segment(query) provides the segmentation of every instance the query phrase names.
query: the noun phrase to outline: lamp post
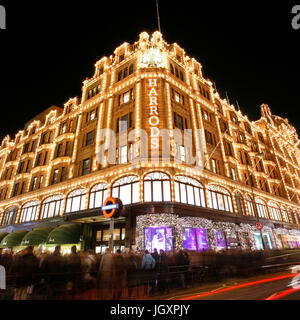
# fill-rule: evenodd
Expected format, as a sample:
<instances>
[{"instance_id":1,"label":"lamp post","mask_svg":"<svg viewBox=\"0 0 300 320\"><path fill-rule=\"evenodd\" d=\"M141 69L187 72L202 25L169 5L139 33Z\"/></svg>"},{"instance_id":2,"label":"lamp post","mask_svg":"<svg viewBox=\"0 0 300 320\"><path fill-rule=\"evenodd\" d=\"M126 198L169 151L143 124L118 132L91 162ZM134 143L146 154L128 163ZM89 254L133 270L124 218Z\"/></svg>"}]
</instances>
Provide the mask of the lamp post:
<instances>
[{"instance_id":1,"label":"lamp post","mask_svg":"<svg viewBox=\"0 0 300 320\"><path fill-rule=\"evenodd\" d=\"M254 204L253 206L257 220L258 223L259 221L259 217L257 208L255 198L253 184L253 176L251 172L251 178L250 183L252 195ZM246 163L248 174L249 178L250 176L249 165L248 161L248 157L246 157ZM260 228L260 233L262 241L263 248L265 251L265 245L263 237L262 231ZM264 155L263 151L262 153L258 153L254 155L256 156L262 156Z\"/></svg>"}]
</instances>

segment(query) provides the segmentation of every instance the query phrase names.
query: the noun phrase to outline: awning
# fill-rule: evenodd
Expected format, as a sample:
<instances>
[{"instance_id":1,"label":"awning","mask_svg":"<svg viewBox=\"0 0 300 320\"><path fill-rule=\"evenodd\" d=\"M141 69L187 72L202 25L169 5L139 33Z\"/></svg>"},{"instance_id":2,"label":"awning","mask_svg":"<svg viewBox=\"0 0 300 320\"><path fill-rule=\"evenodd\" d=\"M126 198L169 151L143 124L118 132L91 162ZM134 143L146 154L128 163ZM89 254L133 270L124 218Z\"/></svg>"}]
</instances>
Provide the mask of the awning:
<instances>
[{"instance_id":1,"label":"awning","mask_svg":"<svg viewBox=\"0 0 300 320\"><path fill-rule=\"evenodd\" d=\"M3 239L3 238L7 236L9 234L6 232L1 232L0 235L0 244L1 242Z\"/></svg>"},{"instance_id":2,"label":"awning","mask_svg":"<svg viewBox=\"0 0 300 320\"><path fill-rule=\"evenodd\" d=\"M10 248L18 246L20 246L21 242L24 237L28 232L23 230L21 231L16 231L7 235L3 238L1 242L0 247L5 248Z\"/></svg>"},{"instance_id":3,"label":"awning","mask_svg":"<svg viewBox=\"0 0 300 320\"><path fill-rule=\"evenodd\" d=\"M28 245L36 246L42 244L46 244L48 236L53 229L54 228L38 228L28 233L27 233L23 239L21 243L22 246L30 246Z\"/></svg>"},{"instance_id":4,"label":"awning","mask_svg":"<svg viewBox=\"0 0 300 320\"><path fill-rule=\"evenodd\" d=\"M51 231L49 235L47 240L47 244L55 244L53 245L60 244L78 244L80 240L80 225L78 224L65 224L67 225L62 225L58 227Z\"/></svg>"}]
</instances>

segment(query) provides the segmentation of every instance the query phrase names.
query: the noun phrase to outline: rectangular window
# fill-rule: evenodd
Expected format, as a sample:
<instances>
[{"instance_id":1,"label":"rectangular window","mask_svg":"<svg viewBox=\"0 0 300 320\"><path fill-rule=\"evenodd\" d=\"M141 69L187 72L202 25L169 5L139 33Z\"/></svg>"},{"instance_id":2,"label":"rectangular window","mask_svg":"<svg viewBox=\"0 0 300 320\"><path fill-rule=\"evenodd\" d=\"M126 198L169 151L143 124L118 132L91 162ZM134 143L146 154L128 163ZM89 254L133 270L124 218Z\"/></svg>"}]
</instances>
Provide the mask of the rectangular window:
<instances>
[{"instance_id":1,"label":"rectangular window","mask_svg":"<svg viewBox=\"0 0 300 320\"><path fill-rule=\"evenodd\" d=\"M44 158L43 165L45 165L47 161L48 151L46 151Z\"/></svg>"},{"instance_id":2,"label":"rectangular window","mask_svg":"<svg viewBox=\"0 0 300 320\"><path fill-rule=\"evenodd\" d=\"M175 93L175 101L179 103L180 103L181 99L180 98L180 94L176 92Z\"/></svg>"},{"instance_id":3,"label":"rectangular window","mask_svg":"<svg viewBox=\"0 0 300 320\"><path fill-rule=\"evenodd\" d=\"M90 113L90 119L91 121L95 119L96 115L96 110L92 110Z\"/></svg>"},{"instance_id":4,"label":"rectangular window","mask_svg":"<svg viewBox=\"0 0 300 320\"><path fill-rule=\"evenodd\" d=\"M236 173L235 168L231 168L231 175L233 180L236 181L237 180L236 177Z\"/></svg>"},{"instance_id":5,"label":"rectangular window","mask_svg":"<svg viewBox=\"0 0 300 320\"><path fill-rule=\"evenodd\" d=\"M205 130L206 138L208 144L213 145L213 141L212 134L208 131Z\"/></svg>"},{"instance_id":6,"label":"rectangular window","mask_svg":"<svg viewBox=\"0 0 300 320\"><path fill-rule=\"evenodd\" d=\"M42 153L39 153L37 157L36 164L36 166L40 166L41 163Z\"/></svg>"},{"instance_id":7,"label":"rectangular window","mask_svg":"<svg viewBox=\"0 0 300 320\"><path fill-rule=\"evenodd\" d=\"M183 124L183 117L179 116L181 115L176 114L177 125L177 129L178 128L182 130L184 129Z\"/></svg>"},{"instance_id":8,"label":"rectangular window","mask_svg":"<svg viewBox=\"0 0 300 320\"><path fill-rule=\"evenodd\" d=\"M24 152L22 153L27 153L29 148L29 142L27 142L24 147Z\"/></svg>"},{"instance_id":9,"label":"rectangular window","mask_svg":"<svg viewBox=\"0 0 300 320\"><path fill-rule=\"evenodd\" d=\"M83 159L82 171L82 175L88 174L90 169L90 159L85 159L84 161Z\"/></svg>"},{"instance_id":10,"label":"rectangular window","mask_svg":"<svg viewBox=\"0 0 300 320\"><path fill-rule=\"evenodd\" d=\"M14 187L13 196L16 196L18 194L19 184L20 183L16 183Z\"/></svg>"},{"instance_id":11,"label":"rectangular window","mask_svg":"<svg viewBox=\"0 0 300 320\"><path fill-rule=\"evenodd\" d=\"M39 186L38 184L38 189L40 189L42 185L43 181L43 175L40 176Z\"/></svg>"},{"instance_id":12,"label":"rectangular window","mask_svg":"<svg viewBox=\"0 0 300 320\"><path fill-rule=\"evenodd\" d=\"M123 102L124 104L130 101L130 92L128 91L124 93L123 96Z\"/></svg>"},{"instance_id":13,"label":"rectangular window","mask_svg":"<svg viewBox=\"0 0 300 320\"><path fill-rule=\"evenodd\" d=\"M93 144L94 136L94 131L90 131L92 132L87 133L86 138L86 146Z\"/></svg>"},{"instance_id":14,"label":"rectangular window","mask_svg":"<svg viewBox=\"0 0 300 320\"><path fill-rule=\"evenodd\" d=\"M61 172L60 181L65 181L66 169L65 167L62 167Z\"/></svg>"},{"instance_id":15,"label":"rectangular window","mask_svg":"<svg viewBox=\"0 0 300 320\"><path fill-rule=\"evenodd\" d=\"M52 131L50 131L49 134L48 139L48 143L51 143Z\"/></svg>"},{"instance_id":16,"label":"rectangular window","mask_svg":"<svg viewBox=\"0 0 300 320\"><path fill-rule=\"evenodd\" d=\"M18 174L23 172L24 165L24 161L23 160L20 164L18 172Z\"/></svg>"},{"instance_id":17,"label":"rectangular window","mask_svg":"<svg viewBox=\"0 0 300 320\"><path fill-rule=\"evenodd\" d=\"M217 173L217 163L215 159L212 159L212 171L215 173Z\"/></svg>"},{"instance_id":18,"label":"rectangular window","mask_svg":"<svg viewBox=\"0 0 300 320\"><path fill-rule=\"evenodd\" d=\"M204 110L203 113L204 119L207 121L209 121L209 116L208 112Z\"/></svg>"},{"instance_id":19,"label":"rectangular window","mask_svg":"<svg viewBox=\"0 0 300 320\"><path fill-rule=\"evenodd\" d=\"M58 171L60 170L56 169L55 169L53 173L52 184L53 184L57 183L58 175Z\"/></svg>"},{"instance_id":20,"label":"rectangular window","mask_svg":"<svg viewBox=\"0 0 300 320\"><path fill-rule=\"evenodd\" d=\"M66 122L62 124L61 130L61 134L62 134L66 133L66 129L67 127Z\"/></svg>"},{"instance_id":21,"label":"rectangular window","mask_svg":"<svg viewBox=\"0 0 300 320\"><path fill-rule=\"evenodd\" d=\"M57 148L57 150L56 157L60 157L61 156L62 148L63 144L61 143L60 143Z\"/></svg>"},{"instance_id":22,"label":"rectangular window","mask_svg":"<svg viewBox=\"0 0 300 320\"><path fill-rule=\"evenodd\" d=\"M127 163L127 146L122 146L120 149L120 163L122 164Z\"/></svg>"},{"instance_id":23,"label":"rectangular window","mask_svg":"<svg viewBox=\"0 0 300 320\"><path fill-rule=\"evenodd\" d=\"M37 176L35 176L32 181L31 188L30 186L30 191L33 191L35 189L37 181Z\"/></svg>"}]
</instances>

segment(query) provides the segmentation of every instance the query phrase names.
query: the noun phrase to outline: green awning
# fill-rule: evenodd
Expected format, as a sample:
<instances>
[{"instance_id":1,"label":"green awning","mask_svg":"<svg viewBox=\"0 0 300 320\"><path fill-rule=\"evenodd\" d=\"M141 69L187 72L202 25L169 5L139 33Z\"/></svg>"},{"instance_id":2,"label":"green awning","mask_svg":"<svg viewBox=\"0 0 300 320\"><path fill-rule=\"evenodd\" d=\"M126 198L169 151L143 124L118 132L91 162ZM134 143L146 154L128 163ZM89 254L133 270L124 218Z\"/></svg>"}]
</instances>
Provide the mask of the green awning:
<instances>
[{"instance_id":1,"label":"green awning","mask_svg":"<svg viewBox=\"0 0 300 320\"><path fill-rule=\"evenodd\" d=\"M30 246L28 245L36 246L42 244L46 244L48 236L53 229L54 228L38 228L28 233L27 233L23 239L21 243L21 246Z\"/></svg>"},{"instance_id":2,"label":"green awning","mask_svg":"<svg viewBox=\"0 0 300 320\"><path fill-rule=\"evenodd\" d=\"M1 242L0 247L5 248L10 248L18 246L20 246L21 242L24 237L28 232L23 230L21 231L16 231L7 235L3 238Z\"/></svg>"},{"instance_id":3,"label":"green awning","mask_svg":"<svg viewBox=\"0 0 300 320\"><path fill-rule=\"evenodd\" d=\"M47 244L78 244L80 240L80 225L76 224L68 224L66 225L62 225L58 227L51 231L49 235L47 240Z\"/></svg>"},{"instance_id":4,"label":"green awning","mask_svg":"<svg viewBox=\"0 0 300 320\"><path fill-rule=\"evenodd\" d=\"M0 235L0 244L1 242L2 241L4 237L5 237L10 233L5 232L1 232Z\"/></svg>"}]
</instances>

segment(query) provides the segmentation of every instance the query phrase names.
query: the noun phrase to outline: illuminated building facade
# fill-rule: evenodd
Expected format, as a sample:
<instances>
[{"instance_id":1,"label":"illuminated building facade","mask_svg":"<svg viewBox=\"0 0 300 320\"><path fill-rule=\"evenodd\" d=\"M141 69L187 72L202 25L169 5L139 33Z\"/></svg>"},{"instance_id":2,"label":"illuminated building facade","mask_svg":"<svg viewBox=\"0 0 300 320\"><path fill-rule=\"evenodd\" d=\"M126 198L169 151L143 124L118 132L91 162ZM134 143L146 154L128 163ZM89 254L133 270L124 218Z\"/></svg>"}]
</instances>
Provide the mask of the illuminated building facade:
<instances>
[{"instance_id":1,"label":"illuminated building facade","mask_svg":"<svg viewBox=\"0 0 300 320\"><path fill-rule=\"evenodd\" d=\"M151 37L144 31L133 45L126 43L117 48L111 56L103 58L96 63L94 76L83 82L82 95L66 102L63 108L52 106L25 124L24 130L19 131L13 139L8 136L3 139L0 149L0 233L63 225L72 223L81 225L80 240L85 248L96 247L98 252L107 246L109 238L108 224L101 214L100 208L106 197L113 196L122 200L124 208L116 222L114 236L116 246L167 250L185 248L192 250L237 248L248 249L300 247L300 144L296 131L286 119L273 115L267 105L261 105L261 119L253 122L225 100L221 99L210 81L203 77L201 64L189 57L179 45L166 43L159 32L153 33ZM174 136L170 135L170 160L163 161L160 135L163 129L193 130L191 148L178 144ZM136 163L128 162L139 156L139 128L148 133L148 150L156 154L156 163L144 158ZM204 170L198 170L186 160L190 156L196 157L202 147ZM110 129L116 133L117 143L115 147L108 134L103 137L99 132ZM117 164L110 164L108 152L113 147ZM123 131L135 133L125 141L120 138ZM99 163L97 153L103 147L103 162ZM258 220L264 225L261 232L254 226Z\"/></svg>"}]
</instances>

